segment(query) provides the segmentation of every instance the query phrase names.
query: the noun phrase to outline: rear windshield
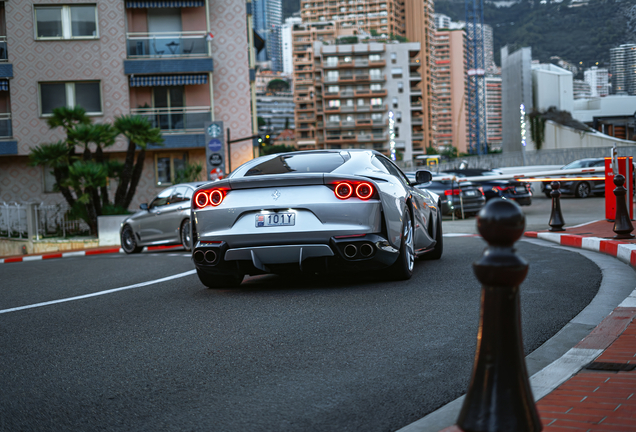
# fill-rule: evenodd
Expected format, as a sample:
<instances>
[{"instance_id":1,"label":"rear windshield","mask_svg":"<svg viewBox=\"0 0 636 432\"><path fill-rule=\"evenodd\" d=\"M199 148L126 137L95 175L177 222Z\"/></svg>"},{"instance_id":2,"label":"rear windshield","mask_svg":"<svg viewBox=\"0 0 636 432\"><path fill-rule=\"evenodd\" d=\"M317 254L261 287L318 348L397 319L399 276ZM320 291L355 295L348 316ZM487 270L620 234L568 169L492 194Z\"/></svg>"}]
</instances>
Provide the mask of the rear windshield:
<instances>
[{"instance_id":1,"label":"rear windshield","mask_svg":"<svg viewBox=\"0 0 636 432\"><path fill-rule=\"evenodd\" d=\"M346 160L338 153L326 153L285 154L263 162L255 166L248 170L245 176L252 176L274 174L299 173L330 173L343 164Z\"/></svg>"}]
</instances>

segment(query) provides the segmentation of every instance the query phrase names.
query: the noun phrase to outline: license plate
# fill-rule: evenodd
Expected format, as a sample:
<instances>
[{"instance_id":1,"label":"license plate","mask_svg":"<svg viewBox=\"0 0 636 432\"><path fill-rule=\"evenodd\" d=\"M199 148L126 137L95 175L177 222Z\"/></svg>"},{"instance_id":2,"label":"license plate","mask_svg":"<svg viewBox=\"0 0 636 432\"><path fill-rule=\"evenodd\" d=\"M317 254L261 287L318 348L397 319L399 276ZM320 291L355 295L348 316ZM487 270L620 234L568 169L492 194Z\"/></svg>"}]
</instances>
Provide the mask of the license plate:
<instances>
[{"instance_id":1,"label":"license plate","mask_svg":"<svg viewBox=\"0 0 636 432\"><path fill-rule=\"evenodd\" d=\"M477 195L476 191L465 191L464 194L466 196L475 196Z\"/></svg>"},{"instance_id":2,"label":"license plate","mask_svg":"<svg viewBox=\"0 0 636 432\"><path fill-rule=\"evenodd\" d=\"M255 220L255 226L258 227L285 226L295 226L295 213L265 213L263 214L257 214Z\"/></svg>"},{"instance_id":3,"label":"license plate","mask_svg":"<svg viewBox=\"0 0 636 432\"><path fill-rule=\"evenodd\" d=\"M518 192L526 193L527 191L525 187L523 186L518 186L514 189Z\"/></svg>"}]
</instances>

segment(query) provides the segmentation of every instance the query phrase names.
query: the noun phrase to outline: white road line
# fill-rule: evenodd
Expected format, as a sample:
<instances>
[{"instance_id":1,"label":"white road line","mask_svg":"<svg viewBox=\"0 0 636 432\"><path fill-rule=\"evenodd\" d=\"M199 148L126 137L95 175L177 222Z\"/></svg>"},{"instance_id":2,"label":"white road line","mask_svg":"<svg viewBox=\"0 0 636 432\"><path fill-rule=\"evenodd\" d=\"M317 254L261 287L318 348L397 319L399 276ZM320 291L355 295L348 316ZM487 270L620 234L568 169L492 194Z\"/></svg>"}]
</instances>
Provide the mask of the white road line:
<instances>
[{"instance_id":1,"label":"white road line","mask_svg":"<svg viewBox=\"0 0 636 432\"><path fill-rule=\"evenodd\" d=\"M0 314L8 313L28 309L40 307L54 304L68 302L93 297L109 294L120 291L134 289L175 279L191 275L196 273L196 270L192 270L178 274L155 280L140 283L122 287L88 294L79 296L45 302L8 309L0 310Z\"/></svg>"}]
</instances>

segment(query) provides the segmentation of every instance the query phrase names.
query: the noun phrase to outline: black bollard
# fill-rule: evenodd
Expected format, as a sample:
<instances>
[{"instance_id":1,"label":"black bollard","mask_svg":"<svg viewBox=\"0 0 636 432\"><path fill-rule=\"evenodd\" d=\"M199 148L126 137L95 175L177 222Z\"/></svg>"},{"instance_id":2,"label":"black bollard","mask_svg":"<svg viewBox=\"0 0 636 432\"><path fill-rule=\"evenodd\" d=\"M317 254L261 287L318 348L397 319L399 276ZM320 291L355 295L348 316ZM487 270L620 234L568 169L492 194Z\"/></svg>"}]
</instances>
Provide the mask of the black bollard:
<instances>
[{"instance_id":1,"label":"black bollard","mask_svg":"<svg viewBox=\"0 0 636 432\"><path fill-rule=\"evenodd\" d=\"M519 286L528 273L528 263L515 253L513 246L523 233L525 226L525 216L518 205L512 201L493 199L478 214L477 222L478 230L488 244L483 254L473 265L475 275L482 285L480 320L477 340L478 344L470 384L456 425L464 431L477 432L537 432L543 430L535 405L528 378L523 352L519 292Z\"/></svg>"},{"instance_id":2,"label":"black bollard","mask_svg":"<svg viewBox=\"0 0 636 432\"><path fill-rule=\"evenodd\" d=\"M631 239L635 237L631 232L634 230L627 207L625 196L626 196L627 192L626 188L624 187L625 179L623 175L619 174L614 176L613 181L616 187L613 192L616 198L616 209L615 222L613 230L616 234L613 239Z\"/></svg>"},{"instance_id":3,"label":"black bollard","mask_svg":"<svg viewBox=\"0 0 636 432\"><path fill-rule=\"evenodd\" d=\"M555 232L560 231L564 231L563 226L565 223L562 215L560 203L561 192L560 191L560 182L555 181L551 183L551 191L550 195L552 199L552 208L549 223L550 228L549 231Z\"/></svg>"}]
</instances>

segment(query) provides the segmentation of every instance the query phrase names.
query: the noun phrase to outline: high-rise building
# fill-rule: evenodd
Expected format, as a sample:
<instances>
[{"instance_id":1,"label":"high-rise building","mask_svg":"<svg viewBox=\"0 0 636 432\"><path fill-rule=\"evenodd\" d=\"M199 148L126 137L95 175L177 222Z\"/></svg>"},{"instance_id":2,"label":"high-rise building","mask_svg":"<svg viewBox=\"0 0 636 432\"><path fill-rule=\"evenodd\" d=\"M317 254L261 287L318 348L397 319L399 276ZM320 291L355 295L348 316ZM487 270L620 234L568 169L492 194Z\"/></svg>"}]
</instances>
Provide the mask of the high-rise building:
<instances>
[{"instance_id":1,"label":"high-rise building","mask_svg":"<svg viewBox=\"0 0 636 432\"><path fill-rule=\"evenodd\" d=\"M95 0L91 3L72 2L49 4L33 1L0 1L1 31L0 46L0 201L63 202L61 195L53 190L48 169L29 166L29 154L36 146L66 138L61 129L50 129L46 122L55 107L81 105L95 123L112 123L116 116L138 114L149 119L152 125L161 129L166 143L162 146L148 145L141 179L131 206L150 201L158 192L174 181L175 171L186 163L200 163L206 167L204 124L211 121L222 121L233 137L253 136L252 118L247 9L245 0L226 0L232 14L219 14L217 2L206 0L143 1ZM234 167L253 158L252 141L232 143L226 168ZM128 144L121 136L113 146L105 150L111 160L123 160Z\"/></svg>"},{"instance_id":2,"label":"high-rise building","mask_svg":"<svg viewBox=\"0 0 636 432\"><path fill-rule=\"evenodd\" d=\"M603 68L599 68L596 66L594 66L584 71L584 78L590 87L590 97L603 97L609 95L609 73L608 69Z\"/></svg>"},{"instance_id":3,"label":"high-rise building","mask_svg":"<svg viewBox=\"0 0 636 432\"><path fill-rule=\"evenodd\" d=\"M327 44L362 42L372 44L384 44L388 42L404 42L404 37L410 41L420 43L418 62L409 68L408 81L403 80L401 86L421 93L414 99L413 106L419 105L419 113L422 117L422 132L415 134L412 154L423 154L432 141L432 131L431 110L432 106L430 69L432 60L430 53L434 29L432 0L422 0L403 2L393 0L381 1L373 0L328 2L301 0L301 12L302 24L294 26L293 32L295 89L297 107L296 120L296 132L298 145L325 145L325 136L320 136L321 130L316 124L324 120L321 111L322 84L325 77L317 69L312 60L316 54L314 41L319 40ZM390 145L386 143L383 149L388 154ZM309 108L314 112L308 113Z\"/></svg>"},{"instance_id":4,"label":"high-rise building","mask_svg":"<svg viewBox=\"0 0 636 432\"><path fill-rule=\"evenodd\" d=\"M485 79L486 91L486 131L488 148L492 150L500 150L502 146L502 79L500 75L486 75Z\"/></svg>"},{"instance_id":5,"label":"high-rise building","mask_svg":"<svg viewBox=\"0 0 636 432\"><path fill-rule=\"evenodd\" d=\"M435 13L434 16L434 20L435 26L437 30L445 29L449 29L451 25L451 18L448 16L443 14Z\"/></svg>"},{"instance_id":6,"label":"high-rise building","mask_svg":"<svg viewBox=\"0 0 636 432\"><path fill-rule=\"evenodd\" d=\"M636 44L625 44L618 47L610 49L610 63L611 85L611 94L619 94L636 95Z\"/></svg>"},{"instance_id":7,"label":"high-rise building","mask_svg":"<svg viewBox=\"0 0 636 432\"><path fill-rule=\"evenodd\" d=\"M281 0L253 0L254 15L254 29L265 41L265 49L260 52L257 56L257 61L266 61L271 63L271 69L275 71L283 71L281 40L282 12L282 7Z\"/></svg>"},{"instance_id":8,"label":"high-rise building","mask_svg":"<svg viewBox=\"0 0 636 432\"><path fill-rule=\"evenodd\" d=\"M292 30L294 25L302 22L301 18L297 17L291 17L286 19L281 28L281 49L283 72L284 73L290 76L293 74L293 47Z\"/></svg>"},{"instance_id":9,"label":"high-rise building","mask_svg":"<svg viewBox=\"0 0 636 432\"><path fill-rule=\"evenodd\" d=\"M433 121L434 131L433 139L438 149L445 150L455 147L462 153L467 153L466 102L465 33L463 29L437 31L434 45L435 65L433 69L434 83L433 91L435 100Z\"/></svg>"}]
</instances>

